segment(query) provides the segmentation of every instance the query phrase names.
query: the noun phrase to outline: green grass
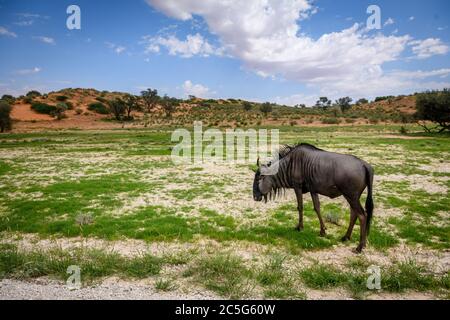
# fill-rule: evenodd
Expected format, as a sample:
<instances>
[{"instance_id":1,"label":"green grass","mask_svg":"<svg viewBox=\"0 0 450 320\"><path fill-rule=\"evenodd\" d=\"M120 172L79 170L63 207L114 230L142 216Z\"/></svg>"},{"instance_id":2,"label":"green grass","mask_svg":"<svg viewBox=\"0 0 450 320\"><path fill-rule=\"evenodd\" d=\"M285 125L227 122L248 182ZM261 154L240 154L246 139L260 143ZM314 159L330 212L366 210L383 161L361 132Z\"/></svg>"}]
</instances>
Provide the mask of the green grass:
<instances>
[{"instance_id":1,"label":"green grass","mask_svg":"<svg viewBox=\"0 0 450 320\"><path fill-rule=\"evenodd\" d=\"M44 276L53 276L59 279L67 279L67 268L72 265L76 265L80 267L81 273L81 279L88 282L100 278L113 275L125 276L135 278L143 278L159 274L162 264L162 260L149 254L145 254L132 258L125 258L116 253L84 248L76 248L71 250L53 249L45 251L41 250L34 250L29 252L25 252L18 250L17 246L8 244L0 244L0 278L11 277L22 279L33 278Z\"/></svg>"},{"instance_id":2,"label":"green grass","mask_svg":"<svg viewBox=\"0 0 450 320\"><path fill-rule=\"evenodd\" d=\"M175 287L172 281L167 279L159 278L155 283L155 289L159 291L170 291L174 289Z\"/></svg>"},{"instance_id":3,"label":"green grass","mask_svg":"<svg viewBox=\"0 0 450 320\"><path fill-rule=\"evenodd\" d=\"M351 269L343 270L331 265L318 264L300 271L299 275L301 279L308 287L316 289L344 288L350 291L354 298L362 298L367 294L377 292L367 289L367 279L369 274L366 272L369 262L362 260L351 260L348 265ZM381 268L381 290L391 292L403 292L407 290L413 290L421 292L430 291L444 292L449 290L449 274L441 275L434 275L428 272L424 266L419 265L413 261L397 262L386 268Z\"/></svg>"},{"instance_id":4,"label":"green grass","mask_svg":"<svg viewBox=\"0 0 450 320\"><path fill-rule=\"evenodd\" d=\"M185 276L192 276L195 280L203 285L208 289L217 293L224 297L234 299L245 297L250 292L249 279L251 276L251 272L245 265L244 261L240 258L236 256L228 254L218 254L211 256L201 257L185 272Z\"/></svg>"}]
</instances>

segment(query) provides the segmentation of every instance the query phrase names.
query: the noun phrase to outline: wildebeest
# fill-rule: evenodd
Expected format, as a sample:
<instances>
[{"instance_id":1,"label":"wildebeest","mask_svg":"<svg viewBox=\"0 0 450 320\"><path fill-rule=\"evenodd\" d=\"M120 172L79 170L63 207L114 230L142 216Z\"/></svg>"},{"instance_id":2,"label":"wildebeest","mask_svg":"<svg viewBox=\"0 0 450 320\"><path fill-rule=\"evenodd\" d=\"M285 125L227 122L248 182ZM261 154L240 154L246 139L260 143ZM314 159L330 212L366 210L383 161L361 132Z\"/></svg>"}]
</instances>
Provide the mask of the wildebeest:
<instances>
[{"instance_id":1,"label":"wildebeest","mask_svg":"<svg viewBox=\"0 0 450 320\"><path fill-rule=\"evenodd\" d=\"M355 251L360 252L365 247L373 212L373 205L372 192L374 171L368 163L354 156L324 151L309 144L304 143L292 146L284 146L278 153L278 160L261 166L258 161L253 186L253 194L255 202L274 197L285 189L294 189L298 205L299 221L296 229L300 231L303 229L303 194L309 192L320 223L320 235L325 236L325 226L320 211L319 194L332 198L343 195L349 204L351 209L350 223L346 233L342 238L342 242L351 239L352 230L358 217L360 224L360 242ZM367 186L367 197L364 210L360 202L360 197ZM271 166L278 166L277 170L269 170Z\"/></svg>"}]
</instances>

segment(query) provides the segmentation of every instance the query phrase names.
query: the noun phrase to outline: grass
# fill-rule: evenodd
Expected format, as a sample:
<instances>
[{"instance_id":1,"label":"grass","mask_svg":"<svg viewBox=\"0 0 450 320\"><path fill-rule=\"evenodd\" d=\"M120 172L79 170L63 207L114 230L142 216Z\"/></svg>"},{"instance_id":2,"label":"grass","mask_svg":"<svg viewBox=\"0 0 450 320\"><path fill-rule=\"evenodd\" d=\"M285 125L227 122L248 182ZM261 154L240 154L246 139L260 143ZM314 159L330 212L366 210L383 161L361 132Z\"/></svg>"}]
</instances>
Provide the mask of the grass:
<instances>
[{"instance_id":1,"label":"grass","mask_svg":"<svg viewBox=\"0 0 450 320\"><path fill-rule=\"evenodd\" d=\"M159 274L162 264L160 259L149 254L145 254L132 258L125 258L116 253L92 249L78 248L69 251L60 249L52 249L47 251L39 250L34 250L30 252L19 251L17 246L8 244L0 244L0 274L1 278L10 277L22 279L25 278L35 278L43 276L53 276L59 279L67 279L67 268L72 265L76 265L80 267L82 280L89 282L99 278L114 275L125 276L135 278L144 278Z\"/></svg>"},{"instance_id":2,"label":"grass","mask_svg":"<svg viewBox=\"0 0 450 320\"><path fill-rule=\"evenodd\" d=\"M159 278L155 283L155 289L159 291L170 291L174 289L175 287L172 281L167 279Z\"/></svg>"},{"instance_id":3,"label":"grass","mask_svg":"<svg viewBox=\"0 0 450 320\"><path fill-rule=\"evenodd\" d=\"M215 292L226 298L235 299L246 296L250 290L250 284L248 279L251 275L251 271L246 267L242 259L236 256L228 254L219 254L217 255L201 257L185 272L185 276L193 276L195 280L205 286L206 288Z\"/></svg>"},{"instance_id":4,"label":"grass","mask_svg":"<svg viewBox=\"0 0 450 320\"><path fill-rule=\"evenodd\" d=\"M301 278L284 271L286 261L282 257L295 255L310 250L321 250L338 244L347 227L349 218L348 208L340 202L321 198L322 215L327 221L327 237L319 237L319 224L309 196L305 196L304 215L305 228L301 233L294 230L297 220L296 203L284 201L270 209L251 202L252 165L238 165L230 169L196 165L175 166L168 157L174 144L170 141L171 127L157 129L94 131L69 131L0 135L0 231L35 234L44 237L92 237L110 240L134 239L195 244L200 239L214 240L223 248L242 243L283 252L281 257L271 256L262 268L248 265L232 257L219 257L225 264L225 272L237 276L237 289L228 288L216 273L193 268L190 261L199 259L198 252L166 253L160 257L135 257L132 262L103 252L79 253L87 256L86 263L99 260L100 270L86 264L87 277L95 278L97 274L119 274L132 278L156 272L159 265L175 265L191 270L194 278L223 296L246 296L252 286L260 287L263 296L269 298L303 298L297 286ZM373 164L377 178L374 188L375 212L367 247L382 251L404 242L411 246L419 245L426 249L447 250L450 245L450 227L445 214L450 208L450 195L446 192L430 192L416 187L422 177L448 190L450 173L444 170L448 163L450 144L449 136L418 134L416 127L408 125L407 140L398 135L399 125L379 125L367 126L331 126L316 128L296 126L278 126L282 143L308 142L324 149L353 154ZM319 275L311 281L324 282L323 287L345 287L359 297L367 291L361 281L362 269L356 272L339 274L336 270L312 270ZM57 268L38 253L26 255L33 267L16 267L12 251L2 249L4 273L10 263L14 270L9 275L48 273L58 275ZM445 279L430 281L421 277L427 274L420 271L412 290L427 290L431 287L444 288ZM404 279L392 269L385 283L390 291L407 290ZM55 264L78 259L77 253L53 253ZM355 246L359 238L359 227L355 226L350 246ZM395 216L384 215L385 208L398 212ZM59 274L66 277L64 263ZM18 253L18 262L24 253Z\"/></svg>"},{"instance_id":5,"label":"grass","mask_svg":"<svg viewBox=\"0 0 450 320\"><path fill-rule=\"evenodd\" d=\"M366 294L375 292L366 288L368 275L367 270L368 264L360 261L354 260L349 263L350 268L345 271L334 266L321 264L315 265L300 271L299 275L302 280L308 287L316 289L344 288L350 291L354 298L362 298ZM407 290L413 290L421 292L432 291L449 291L449 274L441 275L436 275L432 274L424 267L411 260L412 261L398 262L393 264L386 268L381 268L381 290L389 292L403 292Z\"/></svg>"}]
</instances>

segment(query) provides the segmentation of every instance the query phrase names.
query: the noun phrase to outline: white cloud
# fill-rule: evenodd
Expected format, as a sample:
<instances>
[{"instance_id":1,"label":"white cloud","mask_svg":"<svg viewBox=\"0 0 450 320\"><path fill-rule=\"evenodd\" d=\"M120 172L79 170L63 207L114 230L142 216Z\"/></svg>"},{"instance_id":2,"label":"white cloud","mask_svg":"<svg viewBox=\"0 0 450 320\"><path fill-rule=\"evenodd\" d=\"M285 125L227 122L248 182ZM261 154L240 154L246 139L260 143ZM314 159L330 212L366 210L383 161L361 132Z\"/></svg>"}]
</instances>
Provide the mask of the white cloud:
<instances>
[{"instance_id":1,"label":"white cloud","mask_svg":"<svg viewBox=\"0 0 450 320\"><path fill-rule=\"evenodd\" d=\"M31 69L24 69L18 70L14 73L16 74L21 75L26 75L39 73L42 69L38 67L35 67Z\"/></svg>"},{"instance_id":2,"label":"white cloud","mask_svg":"<svg viewBox=\"0 0 450 320\"><path fill-rule=\"evenodd\" d=\"M185 98L186 97L190 95L201 98L207 98L214 94L215 93L211 92L209 88L200 84L193 84L190 80L186 80L183 84L182 87Z\"/></svg>"},{"instance_id":3,"label":"white cloud","mask_svg":"<svg viewBox=\"0 0 450 320\"><path fill-rule=\"evenodd\" d=\"M6 36L16 38L17 36L17 34L11 31L10 31L4 27L1 27L0 25L0 36Z\"/></svg>"},{"instance_id":4,"label":"white cloud","mask_svg":"<svg viewBox=\"0 0 450 320\"><path fill-rule=\"evenodd\" d=\"M109 42L105 42L106 46L114 51L115 53L120 55L122 53L126 51L126 47Z\"/></svg>"},{"instance_id":5,"label":"white cloud","mask_svg":"<svg viewBox=\"0 0 450 320\"><path fill-rule=\"evenodd\" d=\"M411 21L415 20L415 17L414 16L410 16L409 19Z\"/></svg>"},{"instance_id":6,"label":"white cloud","mask_svg":"<svg viewBox=\"0 0 450 320\"><path fill-rule=\"evenodd\" d=\"M22 26L29 26L33 25L34 21L35 20L23 20L25 21L14 22L15 25Z\"/></svg>"},{"instance_id":7,"label":"white cloud","mask_svg":"<svg viewBox=\"0 0 450 320\"><path fill-rule=\"evenodd\" d=\"M393 18L388 18L384 24L384 26L386 26L394 24L395 22Z\"/></svg>"},{"instance_id":8,"label":"white cloud","mask_svg":"<svg viewBox=\"0 0 450 320\"><path fill-rule=\"evenodd\" d=\"M204 1L188 0L183 1L169 0L146 0L149 4L172 18L186 21L200 15L208 26L209 32L218 37L226 53L241 61L245 68L265 77L273 77L299 81L307 86L308 91L329 96L368 95L382 94L388 90L403 90L420 86L418 82L412 83L409 79L396 75L389 75L382 69L385 63L400 59L409 45L413 45L413 52L422 58L428 57L434 54L443 54L447 47L440 43L428 44L427 40L414 43L413 38L407 35L401 36L370 32L362 25L356 23L351 27L343 30L325 34L315 40L301 32L302 20L307 19L317 10L306 0L249 0L245 1L217 0ZM190 56L194 54L202 54L202 50L193 51L188 49L187 41L181 41L176 38L165 37L162 43L168 48L169 53ZM395 21L390 17L385 24L391 24ZM197 41L202 44L203 38L199 35Z\"/></svg>"},{"instance_id":9,"label":"white cloud","mask_svg":"<svg viewBox=\"0 0 450 320\"><path fill-rule=\"evenodd\" d=\"M48 44L55 45L56 43L54 39L50 37L44 36L39 36L35 37L32 37L35 39L43 43Z\"/></svg>"},{"instance_id":10,"label":"white cloud","mask_svg":"<svg viewBox=\"0 0 450 320\"><path fill-rule=\"evenodd\" d=\"M203 36L198 33L194 35L188 35L185 40L181 40L173 35L167 36L163 36L151 37L147 36L143 37L146 48L146 53L156 53L160 52L160 46L165 47L168 51L170 55L179 55L183 57L187 58L198 55L206 57L212 55L219 55L222 53L222 49L216 48L207 41Z\"/></svg>"},{"instance_id":11,"label":"white cloud","mask_svg":"<svg viewBox=\"0 0 450 320\"><path fill-rule=\"evenodd\" d=\"M449 47L443 43L440 39L434 38L429 38L425 40L420 40L412 41L408 44L412 46L412 51L418 59L423 59L428 58L435 55L443 55L449 53Z\"/></svg>"}]
</instances>

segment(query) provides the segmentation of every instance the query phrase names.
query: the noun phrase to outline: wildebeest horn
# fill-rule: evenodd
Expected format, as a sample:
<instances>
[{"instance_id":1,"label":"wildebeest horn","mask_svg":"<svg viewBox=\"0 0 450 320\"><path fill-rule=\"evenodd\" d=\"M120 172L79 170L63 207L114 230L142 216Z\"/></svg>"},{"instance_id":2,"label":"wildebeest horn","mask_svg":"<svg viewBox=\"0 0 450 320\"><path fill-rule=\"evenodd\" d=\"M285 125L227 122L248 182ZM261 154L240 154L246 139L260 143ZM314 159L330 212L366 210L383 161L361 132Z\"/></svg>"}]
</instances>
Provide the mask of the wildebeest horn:
<instances>
[{"instance_id":1,"label":"wildebeest horn","mask_svg":"<svg viewBox=\"0 0 450 320\"><path fill-rule=\"evenodd\" d=\"M257 165L259 168L260 164L260 159L258 156L257 161Z\"/></svg>"}]
</instances>

